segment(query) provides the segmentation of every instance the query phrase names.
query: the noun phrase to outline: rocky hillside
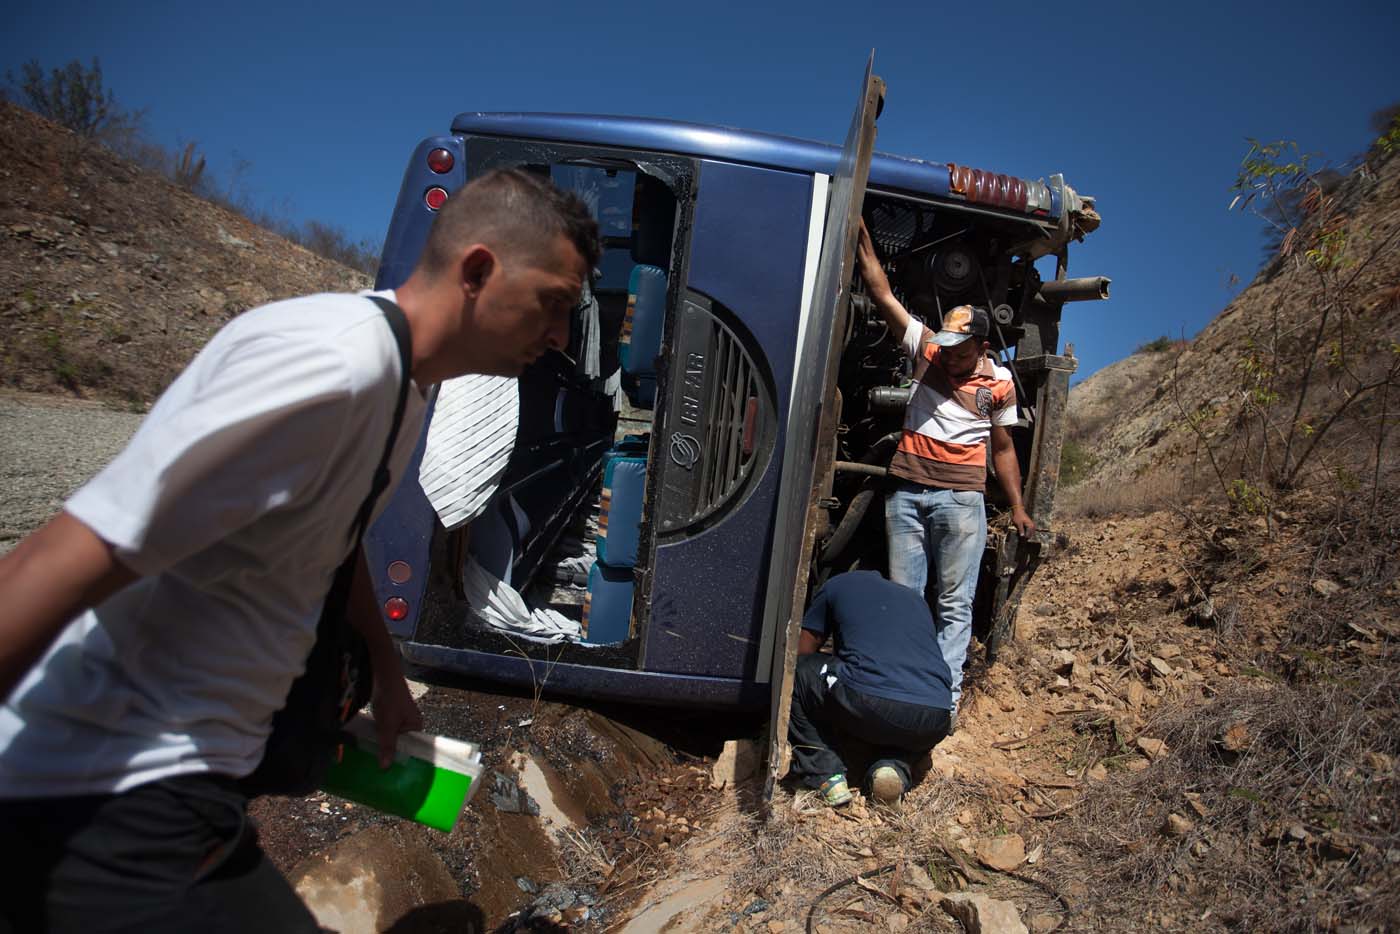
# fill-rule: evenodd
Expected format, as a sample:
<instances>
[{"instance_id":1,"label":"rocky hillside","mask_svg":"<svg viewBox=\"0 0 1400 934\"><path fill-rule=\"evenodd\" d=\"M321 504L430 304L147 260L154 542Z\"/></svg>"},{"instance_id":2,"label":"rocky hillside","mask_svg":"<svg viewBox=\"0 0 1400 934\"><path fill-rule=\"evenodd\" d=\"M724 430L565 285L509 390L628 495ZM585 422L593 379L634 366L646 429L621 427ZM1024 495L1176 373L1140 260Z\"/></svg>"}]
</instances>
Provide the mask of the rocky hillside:
<instances>
[{"instance_id":1,"label":"rocky hillside","mask_svg":"<svg viewBox=\"0 0 1400 934\"><path fill-rule=\"evenodd\" d=\"M1075 387L1070 396L1071 433L1089 454L1088 483L1068 497L1072 501L1137 484L1160 492L1179 482L1196 490L1216 483L1207 447L1226 474L1271 444L1270 458L1279 459L1290 425L1294 425L1293 458L1320 428L1328 431L1309 467L1359 470L1374 462L1385 392L1358 389L1378 381L1395 362L1394 342L1400 338L1400 157L1374 155L1329 193L1330 204L1301 226L1292 255L1279 256L1195 338L1177 350L1136 354L1097 373ZM1321 241L1328 254L1324 270L1306 248ZM1325 422L1351 394L1358 395L1335 424ZM1295 420L1294 409L1306 379L1310 385Z\"/></svg>"},{"instance_id":2,"label":"rocky hillside","mask_svg":"<svg viewBox=\"0 0 1400 934\"><path fill-rule=\"evenodd\" d=\"M60 392L138 405L150 401L224 322L248 307L297 294L368 287L366 276L313 254L254 224L243 216L195 196L162 177L143 170L24 109L0 101L0 317L3 321L3 385L26 390Z\"/></svg>"}]
</instances>

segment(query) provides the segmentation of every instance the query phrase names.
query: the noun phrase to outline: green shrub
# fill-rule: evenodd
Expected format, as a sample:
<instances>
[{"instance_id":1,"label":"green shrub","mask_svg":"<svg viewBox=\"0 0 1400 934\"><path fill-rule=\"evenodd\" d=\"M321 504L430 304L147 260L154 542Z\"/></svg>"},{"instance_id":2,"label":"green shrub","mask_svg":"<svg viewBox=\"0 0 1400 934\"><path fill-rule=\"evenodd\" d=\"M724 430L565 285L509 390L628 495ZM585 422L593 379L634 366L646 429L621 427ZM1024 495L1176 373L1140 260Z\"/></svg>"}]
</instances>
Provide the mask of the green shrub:
<instances>
[{"instance_id":1,"label":"green shrub","mask_svg":"<svg viewBox=\"0 0 1400 934\"><path fill-rule=\"evenodd\" d=\"M1062 485L1070 486L1083 480L1092 469L1097 460L1091 449L1075 438L1066 438L1062 445L1059 477Z\"/></svg>"},{"instance_id":2,"label":"green shrub","mask_svg":"<svg viewBox=\"0 0 1400 934\"><path fill-rule=\"evenodd\" d=\"M1137 347L1134 353L1158 353L1165 352L1172 349L1175 343L1172 338L1166 335L1162 335Z\"/></svg>"}]
</instances>

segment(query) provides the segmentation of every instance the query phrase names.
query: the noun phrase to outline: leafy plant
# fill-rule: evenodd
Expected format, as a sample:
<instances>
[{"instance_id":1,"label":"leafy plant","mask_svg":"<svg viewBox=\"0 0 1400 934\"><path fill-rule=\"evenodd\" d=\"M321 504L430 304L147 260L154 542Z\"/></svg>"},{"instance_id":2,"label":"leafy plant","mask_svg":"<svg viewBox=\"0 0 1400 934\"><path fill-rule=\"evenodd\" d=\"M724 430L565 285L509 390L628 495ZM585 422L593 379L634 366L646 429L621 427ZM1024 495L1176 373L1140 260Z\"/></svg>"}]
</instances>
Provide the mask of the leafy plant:
<instances>
[{"instance_id":1,"label":"leafy plant","mask_svg":"<svg viewBox=\"0 0 1400 934\"><path fill-rule=\"evenodd\" d=\"M1323 440L1362 401L1379 395L1383 411L1390 387L1400 382L1400 355L1372 337L1361 274L1374 259L1393 247L1399 231L1380 238L1357 226L1340 205L1338 190L1345 177L1289 141L1251 141L1233 187L1230 209L1248 211L1264 221L1274 244L1275 262L1292 265L1292 274L1305 277L1287 288L1268 314L1250 323L1250 335L1237 362L1231 437L1241 453L1233 459L1213 456L1223 442L1207 439L1198 422L1190 425L1208 448L1224 493L1237 510L1267 515L1274 491L1293 488L1325 450ZM1283 301L1307 303L1302 315L1284 314ZM1375 452L1378 466L1383 455L1384 420L1382 416ZM1390 117L1396 140L1400 140L1400 113ZM1227 476L1223 461L1229 461L1235 476ZM1388 133L1375 146L1385 149Z\"/></svg>"},{"instance_id":2,"label":"leafy plant","mask_svg":"<svg viewBox=\"0 0 1400 934\"><path fill-rule=\"evenodd\" d=\"M36 59L21 64L19 79L7 70L6 79L16 87L26 106L43 116L68 128L83 138L94 139L129 130L141 121L142 112L128 112L117 105L113 91L104 86L100 62L95 56L87 69L76 58L60 68L54 68L46 75Z\"/></svg>"}]
</instances>

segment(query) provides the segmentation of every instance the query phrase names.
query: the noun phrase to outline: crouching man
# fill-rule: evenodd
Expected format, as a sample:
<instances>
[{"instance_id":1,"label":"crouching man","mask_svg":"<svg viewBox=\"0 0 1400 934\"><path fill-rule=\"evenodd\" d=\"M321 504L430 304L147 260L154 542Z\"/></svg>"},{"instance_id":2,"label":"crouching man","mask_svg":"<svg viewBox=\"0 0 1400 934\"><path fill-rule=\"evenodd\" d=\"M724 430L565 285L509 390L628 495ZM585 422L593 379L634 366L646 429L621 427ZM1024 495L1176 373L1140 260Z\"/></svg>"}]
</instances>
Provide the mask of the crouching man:
<instances>
[{"instance_id":1,"label":"crouching man","mask_svg":"<svg viewBox=\"0 0 1400 934\"><path fill-rule=\"evenodd\" d=\"M865 777L872 799L894 805L911 785L911 765L947 735L951 705L950 670L943 657L928 606L918 592L862 570L835 576L820 590L802 622L788 735L792 744L792 773L820 791L827 805L838 806L851 800L846 763L837 748L854 740L872 748L875 758ZM828 636L833 638L834 655L819 653Z\"/></svg>"}]
</instances>

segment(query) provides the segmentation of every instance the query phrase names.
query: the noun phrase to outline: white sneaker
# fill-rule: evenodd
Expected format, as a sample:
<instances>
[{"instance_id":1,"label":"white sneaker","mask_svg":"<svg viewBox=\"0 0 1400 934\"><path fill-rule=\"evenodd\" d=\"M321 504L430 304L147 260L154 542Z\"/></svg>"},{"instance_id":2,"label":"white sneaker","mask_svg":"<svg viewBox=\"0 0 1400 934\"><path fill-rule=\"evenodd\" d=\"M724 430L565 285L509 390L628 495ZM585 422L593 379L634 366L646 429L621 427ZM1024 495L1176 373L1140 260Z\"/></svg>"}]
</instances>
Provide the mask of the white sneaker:
<instances>
[{"instance_id":1,"label":"white sneaker","mask_svg":"<svg viewBox=\"0 0 1400 934\"><path fill-rule=\"evenodd\" d=\"M886 805L894 805L898 803L905 791L904 781L896 769L891 766L882 766L874 770L871 779L871 796L878 803Z\"/></svg>"}]
</instances>

